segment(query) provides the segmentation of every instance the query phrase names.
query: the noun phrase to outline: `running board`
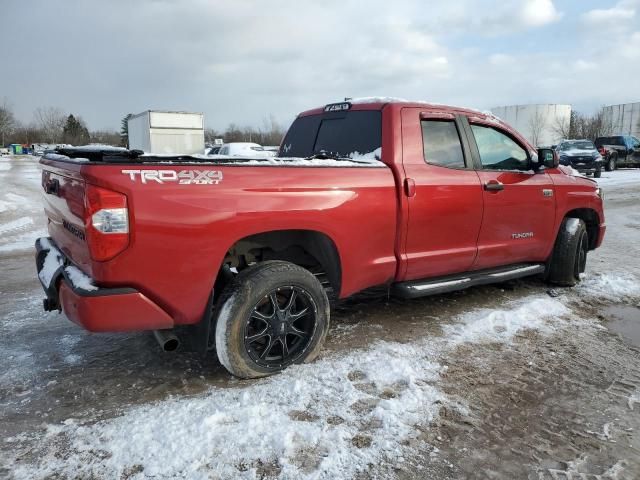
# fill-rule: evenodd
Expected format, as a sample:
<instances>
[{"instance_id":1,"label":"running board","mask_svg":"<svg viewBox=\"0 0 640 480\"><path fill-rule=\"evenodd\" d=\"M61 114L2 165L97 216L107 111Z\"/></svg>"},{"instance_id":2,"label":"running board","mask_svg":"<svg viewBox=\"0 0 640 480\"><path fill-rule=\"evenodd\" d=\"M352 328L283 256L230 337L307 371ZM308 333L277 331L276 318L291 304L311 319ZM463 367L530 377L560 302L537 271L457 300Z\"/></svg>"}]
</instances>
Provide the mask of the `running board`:
<instances>
[{"instance_id":1,"label":"running board","mask_svg":"<svg viewBox=\"0 0 640 480\"><path fill-rule=\"evenodd\" d=\"M404 298L413 298L455 291L474 286L501 282L543 273L545 270L545 264L519 264L510 266L471 272L467 272L460 274L434 278L395 283L391 289L391 294Z\"/></svg>"}]
</instances>

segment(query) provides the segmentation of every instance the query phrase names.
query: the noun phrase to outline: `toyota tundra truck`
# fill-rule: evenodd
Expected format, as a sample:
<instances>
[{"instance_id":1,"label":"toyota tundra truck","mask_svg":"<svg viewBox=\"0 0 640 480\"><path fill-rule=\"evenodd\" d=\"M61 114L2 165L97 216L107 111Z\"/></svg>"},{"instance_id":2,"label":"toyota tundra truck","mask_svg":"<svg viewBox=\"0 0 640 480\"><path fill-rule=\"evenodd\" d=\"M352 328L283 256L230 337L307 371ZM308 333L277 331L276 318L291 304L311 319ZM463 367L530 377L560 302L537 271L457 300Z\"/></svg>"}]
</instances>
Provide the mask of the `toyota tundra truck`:
<instances>
[{"instance_id":1,"label":"toyota tundra truck","mask_svg":"<svg viewBox=\"0 0 640 480\"><path fill-rule=\"evenodd\" d=\"M388 99L364 99L326 105L299 114L286 134L276 159L194 155L157 156L123 149L61 149L42 158L42 187L49 236L35 241L38 276L46 293L44 309L62 311L74 323L92 332L152 331L167 351L178 346L178 332L194 340L202 351L213 352L232 375L253 379L317 357L329 328L330 304L370 287L386 286L393 295L408 299L539 274L556 285L573 286L585 269L588 252L600 246L605 232L602 193L594 181L564 172L553 149L535 149L522 135L494 116L470 109Z\"/></svg>"}]
</instances>

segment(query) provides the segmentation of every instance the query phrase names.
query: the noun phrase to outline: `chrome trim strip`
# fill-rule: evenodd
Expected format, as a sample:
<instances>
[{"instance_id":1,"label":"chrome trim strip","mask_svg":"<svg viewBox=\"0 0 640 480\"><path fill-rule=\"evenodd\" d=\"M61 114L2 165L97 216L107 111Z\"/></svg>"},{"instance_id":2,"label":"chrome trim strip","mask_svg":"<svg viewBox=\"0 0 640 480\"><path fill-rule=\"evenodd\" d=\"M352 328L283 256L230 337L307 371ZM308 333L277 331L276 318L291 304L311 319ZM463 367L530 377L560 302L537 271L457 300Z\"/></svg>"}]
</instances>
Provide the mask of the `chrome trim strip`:
<instances>
[{"instance_id":1,"label":"chrome trim strip","mask_svg":"<svg viewBox=\"0 0 640 480\"><path fill-rule=\"evenodd\" d=\"M462 284L472 281L470 278L464 278L462 279L454 280L436 283L417 285L411 286L412 289L420 291L433 289L445 287Z\"/></svg>"},{"instance_id":2,"label":"chrome trim strip","mask_svg":"<svg viewBox=\"0 0 640 480\"><path fill-rule=\"evenodd\" d=\"M528 271L540 269L544 269L544 266L540 265L533 265L531 266L523 267L503 272L489 274L490 277L498 277L498 278L512 275L513 274L528 272Z\"/></svg>"}]
</instances>

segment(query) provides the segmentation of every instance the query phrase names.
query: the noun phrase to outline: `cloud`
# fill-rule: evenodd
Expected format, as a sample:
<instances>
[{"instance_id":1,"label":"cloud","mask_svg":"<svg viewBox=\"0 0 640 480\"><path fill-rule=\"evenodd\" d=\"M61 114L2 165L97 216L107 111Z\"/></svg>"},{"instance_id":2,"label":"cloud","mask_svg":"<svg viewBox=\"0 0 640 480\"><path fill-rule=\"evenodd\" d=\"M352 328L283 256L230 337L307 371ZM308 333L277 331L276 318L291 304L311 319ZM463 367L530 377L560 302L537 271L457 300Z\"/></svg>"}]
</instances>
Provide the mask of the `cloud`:
<instances>
[{"instance_id":1,"label":"cloud","mask_svg":"<svg viewBox=\"0 0 640 480\"><path fill-rule=\"evenodd\" d=\"M526 0L521 13L522 17L522 21L525 25L533 27L540 27L556 21L560 19L562 15L556 10L552 0Z\"/></svg>"},{"instance_id":2,"label":"cloud","mask_svg":"<svg viewBox=\"0 0 640 480\"><path fill-rule=\"evenodd\" d=\"M587 24L603 27L606 25L613 25L620 24L620 22L633 22L636 12L636 7L640 2L636 0L622 0L612 7L607 9L593 9L586 12L582 15L582 19Z\"/></svg>"},{"instance_id":3,"label":"cloud","mask_svg":"<svg viewBox=\"0 0 640 480\"><path fill-rule=\"evenodd\" d=\"M7 96L21 119L30 120L35 107L53 105L82 116L92 128L118 127L121 116L149 109L173 109L205 112L205 125L222 129L230 123L258 125L270 114L286 124L300 111L347 97L379 95L421 99L486 108L500 104L556 102L592 105L625 101L637 91L634 79L640 78L640 66L635 60L638 48L634 22L626 22L612 33L584 27L581 3L564 4L560 13L551 0L431 0L427 8L421 0L382 1L330 0L315 2L240 0L231 3L220 0L111 0L66 0L64 13L56 3L45 0L4 0L3 12L7 18L29 18L29 30L17 22L6 22L0 30L0 54L5 66L0 74L1 96ZM619 71L623 63L627 74L607 76L607 85L591 69ZM635 8L636 0L618 3L625 9Z\"/></svg>"}]
</instances>

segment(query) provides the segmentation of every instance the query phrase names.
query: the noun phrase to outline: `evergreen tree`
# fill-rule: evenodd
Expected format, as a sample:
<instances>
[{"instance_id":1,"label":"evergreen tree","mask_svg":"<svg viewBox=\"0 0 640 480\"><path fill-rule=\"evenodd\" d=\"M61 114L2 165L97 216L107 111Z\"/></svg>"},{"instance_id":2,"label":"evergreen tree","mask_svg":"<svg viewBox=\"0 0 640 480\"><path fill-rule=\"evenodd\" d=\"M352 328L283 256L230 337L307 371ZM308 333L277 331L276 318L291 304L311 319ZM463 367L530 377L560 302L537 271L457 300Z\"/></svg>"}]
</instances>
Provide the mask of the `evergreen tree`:
<instances>
[{"instance_id":1,"label":"evergreen tree","mask_svg":"<svg viewBox=\"0 0 640 480\"><path fill-rule=\"evenodd\" d=\"M89 143L89 133L87 128L82 120L70 114L67 119L63 129L63 142L73 145L81 145Z\"/></svg>"}]
</instances>

